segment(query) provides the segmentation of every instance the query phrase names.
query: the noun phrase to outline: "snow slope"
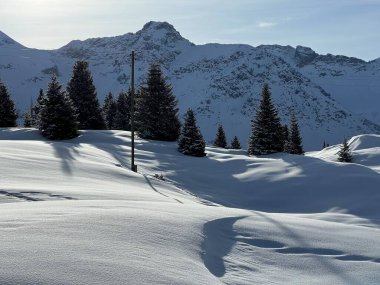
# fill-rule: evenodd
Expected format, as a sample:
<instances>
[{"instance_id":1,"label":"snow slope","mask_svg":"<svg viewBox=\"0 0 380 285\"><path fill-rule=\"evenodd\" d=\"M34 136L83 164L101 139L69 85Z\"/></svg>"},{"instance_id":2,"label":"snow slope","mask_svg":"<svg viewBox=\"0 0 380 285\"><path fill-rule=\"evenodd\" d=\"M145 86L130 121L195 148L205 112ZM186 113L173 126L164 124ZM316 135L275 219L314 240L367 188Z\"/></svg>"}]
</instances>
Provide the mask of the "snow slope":
<instances>
[{"instance_id":1,"label":"snow slope","mask_svg":"<svg viewBox=\"0 0 380 285\"><path fill-rule=\"evenodd\" d=\"M46 141L34 129L0 129L0 170L2 174L0 189L0 284L268 284L377 284L380 279L380 210L379 173L372 169L380 165L380 159L368 166L358 164L348 165L321 158L327 150L300 157L288 155L274 155L257 158L246 156L243 151L225 150L209 147L205 158L186 157L177 152L175 143L136 139L138 174L129 170L130 133L115 131L85 131L76 139L58 142ZM379 153L374 135L352 138L357 147ZM154 174L163 174L165 181L154 178Z\"/></svg>"},{"instance_id":2,"label":"snow slope","mask_svg":"<svg viewBox=\"0 0 380 285\"><path fill-rule=\"evenodd\" d=\"M266 81L270 85L274 99L284 123L289 123L291 111L295 112L300 122L306 150L319 150L325 140L330 144L341 142L343 138L365 133L380 133L380 119L377 107L380 103L380 61L365 62L359 59L329 55L319 55L309 48L272 45L255 47L247 45L225 45L217 44L195 45L185 38L171 25L165 22L148 22L139 32L113 37L88 39L84 41L73 41L58 50L46 51L26 48L12 40L4 34L0 34L0 76L8 85L16 101L17 105L22 111L29 108L31 97L36 98L40 88L46 88L50 76L53 72L59 75L59 80L65 85L69 80L74 62L80 58L89 61L100 101L111 91L115 93L128 89L130 82L130 53L133 48L136 52L136 77L138 84L144 81L149 64L156 62L161 64L165 74L172 84L182 114L190 107L195 110L200 125L207 141L211 142L214 138L218 123L223 122L229 141L236 134L243 145L247 144L250 131L250 121L254 116L259 103L262 86Z\"/></svg>"}]
</instances>

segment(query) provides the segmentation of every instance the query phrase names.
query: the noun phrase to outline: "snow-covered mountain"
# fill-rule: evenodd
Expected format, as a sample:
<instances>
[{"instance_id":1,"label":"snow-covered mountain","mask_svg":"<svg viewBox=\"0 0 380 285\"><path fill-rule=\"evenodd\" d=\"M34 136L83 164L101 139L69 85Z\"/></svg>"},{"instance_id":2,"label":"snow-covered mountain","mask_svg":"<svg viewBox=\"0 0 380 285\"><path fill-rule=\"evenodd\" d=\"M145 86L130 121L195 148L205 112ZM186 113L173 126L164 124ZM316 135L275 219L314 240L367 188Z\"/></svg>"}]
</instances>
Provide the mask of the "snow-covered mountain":
<instances>
[{"instance_id":1,"label":"snow-covered mountain","mask_svg":"<svg viewBox=\"0 0 380 285\"><path fill-rule=\"evenodd\" d=\"M36 98L39 88L45 88L52 72L58 73L61 83L66 84L70 77L73 63L80 58L89 61L100 101L110 91L115 93L128 88L130 79L130 51L135 50L137 54L136 66L138 82L142 83L150 63L156 62L160 63L173 86L174 91L179 101L181 113L190 107L196 111L199 123L206 138L209 142L213 139L219 122L223 123L229 140L236 134L245 146L250 132L250 122L257 108L263 83L268 82L284 123L288 123L290 112L295 112L300 122L306 149L319 149L324 141L331 143L340 142L345 137L363 133L380 133L380 112L378 108L380 101L380 59L369 62L343 56L319 55L309 48L272 45L261 46L214 44L196 45L183 38L173 26L165 22L149 22L140 31L115 37L89 39L84 41L73 41L58 50L46 51L27 48L16 42L4 34L0 32L0 77L7 83L19 108L23 110L29 106L31 97Z\"/></svg>"}]
</instances>

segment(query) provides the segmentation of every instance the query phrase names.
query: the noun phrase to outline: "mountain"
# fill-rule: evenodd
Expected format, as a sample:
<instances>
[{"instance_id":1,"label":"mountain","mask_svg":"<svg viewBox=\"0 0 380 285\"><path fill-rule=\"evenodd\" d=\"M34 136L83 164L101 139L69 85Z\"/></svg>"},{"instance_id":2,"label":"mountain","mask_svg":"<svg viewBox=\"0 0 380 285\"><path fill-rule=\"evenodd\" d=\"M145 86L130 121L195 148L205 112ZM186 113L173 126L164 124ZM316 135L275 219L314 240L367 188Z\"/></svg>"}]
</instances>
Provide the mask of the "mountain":
<instances>
[{"instance_id":1,"label":"mountain","mask_svg":"<svg viewBox=\"0 0 380 285\"><path fill-rule=\"evenodd\" d=\"M319 149L325 140L329 144L341 142L344 137L365 133L380 133L380 113L378 107L380 103L380 60L368 62L351 57L318 54L310 48L273 45L252 46L235 44L216 44L196 45L183 38L173 26L165 22L148 22L139 32L113 37L88 39L84 41L73 41L58 50L45 51L26 48L16 43L4 34L0 35L0 76L7 84L21 110L27 109L31 97L36 98L39 88L45 88L52 72L57 73L61 82L66 84L70 77L73 63L80 58L89 61L100 101L110 91L115 93L128 89L130 78L130 50L136 50L136 74L138 83L143 83L149 64L156 62L160 63L178 98L182 115L190 107L195 110L201 128L207 141L211 142L214 137L218 123L223 123L229 141L236 134L244 146L247 144L250 128L250 121L254 115L260 99L260 93L264 82L268 82L284 123L288 123L292 110L299 119L306 149Z\"/></svg>"}]
</instances>

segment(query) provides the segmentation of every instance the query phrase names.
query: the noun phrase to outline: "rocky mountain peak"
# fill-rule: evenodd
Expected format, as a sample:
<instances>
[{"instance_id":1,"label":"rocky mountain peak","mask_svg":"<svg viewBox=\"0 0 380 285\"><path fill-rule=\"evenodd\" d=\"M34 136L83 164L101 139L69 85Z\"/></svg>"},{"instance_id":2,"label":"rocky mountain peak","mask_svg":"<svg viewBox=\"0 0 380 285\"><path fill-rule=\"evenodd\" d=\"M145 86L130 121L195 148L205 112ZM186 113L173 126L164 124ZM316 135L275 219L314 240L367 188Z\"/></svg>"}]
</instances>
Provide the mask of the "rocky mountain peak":
<instances>
[{"instance_id":1,"label":"rocky mountain peak","mask_svg":"<svg viewBox=\"0 0 380 285\"><path fill-rule=\"evenodd\" d=\"M143 27L141 31L145 31L143 32L149 31L162 30L162 29L167 31L170 32L177 32L173 25L172 25L167 22L162 22L152 21L148 21Z\"/></svg>"},{"instance_id":2,"label":"rocky mountain peak","mask_svg":"<svg viewBox=\"0 0 380 285\"><path fill-rule=\"evenodd\" d=\"M298 64L298 65L303 66L308 64L312 62L318 55L315 51L308 47L301 46L297 46L296 48L295 55L296 60Z\"/></svg>"},{"instance_id":3,"label":"rocky mountain peak","mask_svg":"<svg viewBox=\"0 0 380 285\"><path fill-rule=\"evenodd\" d=\"M188 40L184 39L180 34L174 27L174 26L166 22L161 22L151 21L147 23L146 23L141 30L136 33L136 35L142 36L146 39L152 40L159 41L163 43L174 43L178 41L184 41L188 42Z\"/></svg>"}]
</instances>

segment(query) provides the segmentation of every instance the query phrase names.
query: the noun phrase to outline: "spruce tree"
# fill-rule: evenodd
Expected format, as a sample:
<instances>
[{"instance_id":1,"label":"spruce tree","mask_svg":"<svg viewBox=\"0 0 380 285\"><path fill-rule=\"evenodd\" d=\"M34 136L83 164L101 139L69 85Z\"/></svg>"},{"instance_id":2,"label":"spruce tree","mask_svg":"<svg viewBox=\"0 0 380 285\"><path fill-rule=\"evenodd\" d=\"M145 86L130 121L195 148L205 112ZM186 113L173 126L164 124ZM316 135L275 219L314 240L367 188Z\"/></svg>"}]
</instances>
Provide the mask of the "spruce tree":
<instances>
[{"instance_id":1,"label":"spruce tree","mask_svg":"<svg viewBox=\"0 0 380 285\"><path fill-rule=\"evenodd\" d=\"M117 110L117 106L115 101L111 92L109 92L104 101L103 110L102 108L104 120L106 125L107 129L111 129L110 130L115 128L115 118Z\"/></svg>"},{"instance_id":2,"label":"spruce tree","mask_svg":"<svg viewBox=\"0 0 380 285\"><path fill-rule=\"evenodd\" d=\"M130 122L131 118L130 107L131 101L131 97L130 93L121 92L118 97L116 103L116 112L114 120L114 128L120 130L124 130L129 131L131 130L131 126Z\"/></svg>"},{"instance_id":3,"label":"spruce tree","mask_svg":"<svg viewBox=\"0 0 380 285\"><path fill-rule=\"evenodd\" d=\"M184 153L182 154L200 157L205 156L205 142L199 128L197 127L196 120L194 113L190 108L185 115L184 125L183 126L178 141L178 148L179 152Z\"/></svg>"},{"instance_id":4,"label":"spruce tree","mask_svg":"<svg viewBox=\"0 0 380 285\"><path fill-rule=\"evenodd\" d=\"M154 64L150 66L146 82L140 89L136 100L135 111L135 121L139 136L146 139L173 141L177 140L180 132L180 122L178 118L178 112L177 101L172 91L172 87L166 81L159 65Z\"/></svg>"},{"instance_id":5,"label":"spruce tree","mask_svg":"<svg viewBox=\"0 0 380 285\"><path fill-rule=\"evenodd\" d=\"M105 129L105 124L102 115L101 109L97 98L96 89L93 83L93 80L86 61L77 61L73 68L73 73L71 78L68 84L67 89L69 95L76 109L78 115L79 127L81 129Z\"/></svg>"},{"instance_id":6,"label":"spruce tree","mask_svg":"<svg viewBox=\"0 0 380 285\"><path fill-rule=\"evenodd\" d=\"M231 148L234 149L241 149L241 145L237 137L238 136L234 136L233 140L231 142Z\"/></svg>"},{"instance_id":7,"label":"spruce tree","mask_svg":"<svg viewBox=\"0 0 380 285\"><path fill-rule=\"evenodd\" d=\"M29 128L33 127L34 123L33 125L33 119L31 114L29 113L31 112L27 112L23 114L24 121L23 125L25 128Z\"/></svg>"},{"instance_id":8,"label":"spruce tree","mask_svg":"<svg viewBox=\"0 0 380 285\"><path fill-rule=\"evenodd\" d=\"M283 135L282 132L282 128L279 117L278 118L278 113L272 102L271 95L268 84L264 84L262 92L262 96L259 108L252 123L252 132L249 140L248 153L250 155L255 155L268 154L282 151L284 146L282 140Z\"/></svg>"},{"instance_id":9,"label":"spruce tree","mask_svg":"<svg viewBox=\"0 0 380 285\"><path fill-rule=\"evenodd\" d=\"M214 141L214 146L224 148L228 147L227 146L226 136L222 125L220 123L217 130L217 132L216 137Z\"/></svg>"},{"instance_id":10,"label":"spruce tree","mask_svg":"<svg viewBox=\"0 0 380 285\"><path fill-rule=\"evenodd\" d=\"M4 83L0 80L0 127L15 127L17 124L16 119L17 121L17 112L16 114L15 106L13 100L12 100L7 88Z\"/></svg>"},{"instance_id":11,"label":"spruce tree","mask_svg":"<svg viewBox=\"0 0 380 285\"><path fill-rule=\"evenodd\" d=\"M39 94L37 98L36 104L33 106L32 113L33 126L37 128L39 128L40 124L40 117L41 111L44 106L46 102L46 97L42 88L39 91Z\"/></svg>"},{"instance_id":12,"label":"spruce tree","mask_svg":"<svg viewBox=\"0 0 380 285\"><path fill-rule=\"evenodd\" d=\"M338 153L338 161L341 162L352 162L353 160L353 159L350 148L348 144L347 139L344 139L344 140L339 152Z\"/></svg>"},{"instance_id":13,"label":"spruce tree","mask_svg":"<svg viewBox=\"0 0 380 285\"><path fill-rule=\"evenodd\" d=\"M24 120L24 124L23 124L25 128L29 128L34 127L36 126L35 119L34 109L33 102L32 98L31 97L30 107L29 111L25 112L23 115Z\"/></svg>"},{"instance_id":14,"label":"spruce tree","mask_svg":"<svg viewBox=\"0 0 380 285\"><path fill-rule=\"evenodd\" d=\"M282 137L283 151L287 152L286 151L287 147L288 147L289 139L289 130L287 125L285 123L282 127Z\"/></svg>"},{"instance_id":15,"label":"spruce tree","mask_svg":"<svg viewBox=\"0 0 380 285\"><path fill-rule=\"evenodd\" d=\"M46 98L43 108L40 109L40 130L43 136L47 137L49 139L56 140L69 139L77 136L78 122L77 124L76 118L75 109L69 97L61 89L62 87L57 80L56 76L53 75L49 84L48 87Z\"/></svg>"},{"instance_id":16,"label":"spruce tree","mask_svg":"<svg viewBox=\"0 0 380 285\"><path fill-rule=\"evenodd\" d=\"M291 117L290 130L288 146L286 148L286 152L290 153L291 154L303 154L304 152L302 145L302 139L300 135L300 133L299 126L297 120L294 114L293 113Z\"/></svg>"}]
</instances>

